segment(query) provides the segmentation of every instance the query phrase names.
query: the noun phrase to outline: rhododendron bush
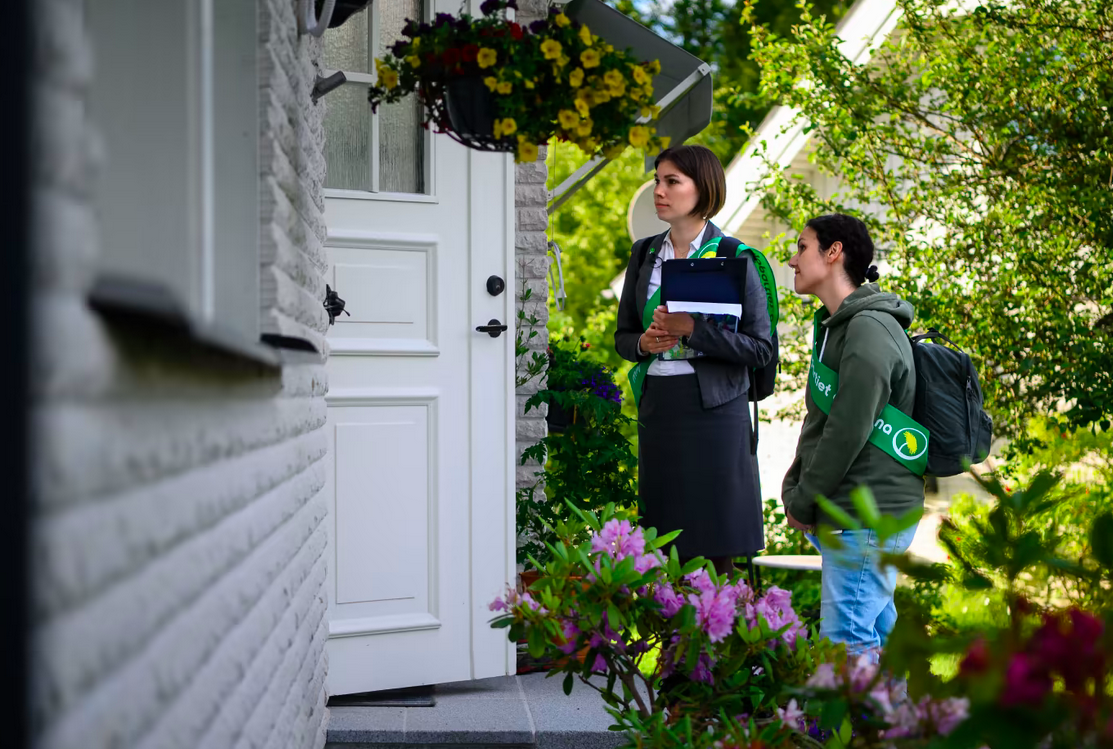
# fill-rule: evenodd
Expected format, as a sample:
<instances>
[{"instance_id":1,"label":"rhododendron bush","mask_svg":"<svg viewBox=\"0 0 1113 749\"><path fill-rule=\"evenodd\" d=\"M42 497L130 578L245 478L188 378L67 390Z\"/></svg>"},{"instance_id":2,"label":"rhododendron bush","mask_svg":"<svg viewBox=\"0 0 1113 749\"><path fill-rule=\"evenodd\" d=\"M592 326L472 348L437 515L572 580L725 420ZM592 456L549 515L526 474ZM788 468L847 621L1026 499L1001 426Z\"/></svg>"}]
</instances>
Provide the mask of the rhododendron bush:
<instances>
[{"instance_id":1,"label":"rhododendron bush","mask_svg":"<svg viewBox=\"0 0 1113 749\"><path fill-rule=\"evenodd\" d=\"M723 715L751 715L773 722L785 686L803 684L815 671L818 664L833 657L836 647L827 642L816 643L792 608L790 592L773 587L758 596L739 576L720 577L699 558L682 565L674 550L669 557L662 551L677 534L662 536L617 517L612 505L597 515L572 509L591 534L589 540L573 548L558 541L540 580L524 593L512 589L490 605L499 614L492 626L508 627L511 639L527 639L532 656L550 655L558 665L551 675L563 674L567 692L577 677L600 692L622 726L641 732L651 722L685 723L698 732L720 723ZM587 649L583 662L568 656Z\"/></svg>"}]
</instances>

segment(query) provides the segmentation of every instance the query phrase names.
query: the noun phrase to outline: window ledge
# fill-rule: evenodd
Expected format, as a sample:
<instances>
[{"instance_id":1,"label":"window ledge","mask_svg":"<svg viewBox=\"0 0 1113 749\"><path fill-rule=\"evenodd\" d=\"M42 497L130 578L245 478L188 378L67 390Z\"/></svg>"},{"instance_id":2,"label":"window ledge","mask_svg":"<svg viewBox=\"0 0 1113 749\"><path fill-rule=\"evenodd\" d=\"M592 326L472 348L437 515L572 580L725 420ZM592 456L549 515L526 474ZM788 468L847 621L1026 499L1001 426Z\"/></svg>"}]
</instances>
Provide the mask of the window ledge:
<instances>
[{"instance_id":1,"label":"window ledge","mask_svg":"<svg viewBox=\"0 0 1113 749\"><path fill-rule=\"evenodd\" d=\"M201 350L276 370L287 364L322 363L325 359L313 343L304 339L266 333L258 340L216 324L198 319L182 306L172 292L161 284L116 276L103 276L96 281L88 296L89 306L113 325L157 335L165 342L176 347Z\"/></svg>"}]
</instances>

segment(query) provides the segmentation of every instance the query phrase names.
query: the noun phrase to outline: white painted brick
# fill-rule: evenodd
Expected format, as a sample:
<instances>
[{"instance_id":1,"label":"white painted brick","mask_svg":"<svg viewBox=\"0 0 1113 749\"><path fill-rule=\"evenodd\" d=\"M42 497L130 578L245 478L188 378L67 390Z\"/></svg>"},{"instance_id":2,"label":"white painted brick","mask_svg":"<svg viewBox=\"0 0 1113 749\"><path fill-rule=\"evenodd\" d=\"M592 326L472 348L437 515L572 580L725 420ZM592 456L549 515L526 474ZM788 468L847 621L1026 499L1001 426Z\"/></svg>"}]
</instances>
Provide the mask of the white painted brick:
<instances>
[{"instance_id":1,"label":"white painted brick","mask_svg":"<svg viewBox=\"0 0 1113 749\"><path fill-rule=\"evenodd\" d=\"M35 65L38 70L47 71L48 79L60 87L75 90L85 89L91 82L94 71L93 51L85 31L84 3L73 0L65 2L39 2L36 9L41 15L41 22L35 24Z\"/></svg>"},{"instance_id":2,"label":"white painted brick","mask_svg":"<svg viewBox=\"0 0 1113 749\"><path fill-rule=\"evenodd\" d=\"M518 258L540 254L543 255L547 253L548 243L547 237L544 232L517 232L515 239L515 246Z\"/></svg>"},{"instance_id":3,"label":"white painted brick","mask_svg":"<svg viewBox=\"0 0 1113 749\"><path fill-rule=\"evenodd\" d=\"M57 187L37 189L33 198L33 231L35 250L31 257L33 273L32 282L36 288L49 288L57 292L82 293L89 287L95 272L99 251L97 219L91 204L87 201Z\"/></svg>"},{"instance_id":4,"label":"white painted brick","mask_svg":"<svg viewBox=\"0 0 1113 749\"><path fill-rule=\"evenodd\" d=\"M38 184L57 186L76 195L87 195L92 179L94 166L90 147L92 135L87 125L84 100L78 93L59 88L38 87L33 94L37 123L32 132L32 175Z\"/></svg>"},{"instance_id":5,"label":"white painted brick","mask_svg":"<svg viewBox=\"0 0 1113 749\"><path fill-rule=\"evenodd\" d=\"M326 455L327 443L324 434L319 430L285 442L178 475L170 479L119 494L105 501L81 505L70 511L46 516L35 530L35 561L39 571L39 584L35 591L35 615L44 617L81 603L180 543L211 528L226 517L299 474Z\"/></svg>"},{"instance_id":6,"label":"white painted brick","mask_svg":"<svg viewBox=\"0 0 1113 749\"><path fill-rule=\"evenodd\" d=\"M35 478L38 506L34 534L36 615L33 698L40 747L211 746L203 737L225 710L243 704L235 736L249 745L321 749L325 739L324 569L323 429L327 380L323 365L286 366L279 376L215 370L122 347L84 302L100 250L90 196L95 172L107 157L85 101L94 72L95 47L85 31L84 0L39 0L35 8L34 168L35 226ZM324 236L322 111L308 102L322 43L297 36L292 0L259 2L261 249L270 296L263 294L263 329L308 337L327 352L323 308ZM267 719L248 724L257 706Z\"/></svg>"}]
</instances>

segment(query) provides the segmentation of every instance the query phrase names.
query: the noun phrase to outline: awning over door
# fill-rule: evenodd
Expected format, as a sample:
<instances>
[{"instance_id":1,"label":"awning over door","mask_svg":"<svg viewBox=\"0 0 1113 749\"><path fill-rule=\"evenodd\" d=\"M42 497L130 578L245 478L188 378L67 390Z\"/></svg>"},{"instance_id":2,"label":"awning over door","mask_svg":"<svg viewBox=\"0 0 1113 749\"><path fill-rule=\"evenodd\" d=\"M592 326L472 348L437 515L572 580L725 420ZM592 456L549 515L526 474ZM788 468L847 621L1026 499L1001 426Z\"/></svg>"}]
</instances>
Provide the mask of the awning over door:
<instances>
[{"instance_id":1,"label":"awning over door","mask_svg":"<svg viewBox=\"0 0 1113 749\"><path fill-rule=\"evenodd\" d=\"M659 135L669 136L673 142L678 144L703 130L711 121L713 89L710 66L689 53L599 0L572 0L564 10L567 15L588 26L595 35L599 36L618 49L630 49L634 57L641 60L660 60L661 72L653 79L653 88L662 111L660 118L654 123ZM609 159L599 156L586 163L549 194L548 212L552 213L607 164Z\"/></svg>"}]
</instances>

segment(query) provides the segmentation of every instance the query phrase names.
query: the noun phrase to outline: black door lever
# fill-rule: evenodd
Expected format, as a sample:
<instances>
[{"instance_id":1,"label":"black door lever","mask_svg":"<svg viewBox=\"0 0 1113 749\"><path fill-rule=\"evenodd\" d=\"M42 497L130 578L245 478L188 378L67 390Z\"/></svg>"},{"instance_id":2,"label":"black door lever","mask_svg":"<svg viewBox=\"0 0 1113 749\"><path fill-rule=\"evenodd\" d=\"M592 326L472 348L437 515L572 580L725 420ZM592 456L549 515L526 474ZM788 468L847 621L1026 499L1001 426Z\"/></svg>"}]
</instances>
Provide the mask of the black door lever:
<instances>
[{"instance_id":1,"label":"black door lever","mask_svg":"<svg viewBox=\"0 0 1113 749\"><path fill-rule=\"evenodd\" d=\"M499 319L491 319L487 325L476 326L476 331L486 333L493 338L500 337L501 333L507 330L508 326L500 323Z\"/></svg>"}]
</instances>

